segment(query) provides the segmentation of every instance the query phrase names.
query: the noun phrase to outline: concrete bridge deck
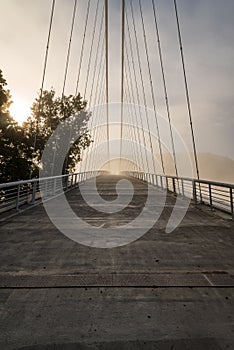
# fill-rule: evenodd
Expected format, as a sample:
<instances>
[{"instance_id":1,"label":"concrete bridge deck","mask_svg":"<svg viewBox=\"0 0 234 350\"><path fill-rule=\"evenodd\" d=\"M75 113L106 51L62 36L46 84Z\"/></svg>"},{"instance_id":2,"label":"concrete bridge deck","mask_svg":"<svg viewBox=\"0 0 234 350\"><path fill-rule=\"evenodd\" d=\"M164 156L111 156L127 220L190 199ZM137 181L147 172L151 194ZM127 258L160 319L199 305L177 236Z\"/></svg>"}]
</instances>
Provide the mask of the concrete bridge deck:
<instances>
[{"instance_id":1,"label":"concrete bridge deck","mask_svg":"<svg viewBox=\"0 0 234 350\"><path fill-rule=\"evenodd\" d=\"M233 251L234 241L234 221L191 203L188 212L179 226L170 234L165 233L165 228L176 199L172 194L168 194L165 207L158 221L143 237L128 245L111 249L101 249L84 246L72 241L53 226L42 205L27 210L1 223L0 228L1 255L0 260L0 284L1 320L0 349L226 349L234 347L233 285L234 265ZM87 206L79 193L79 189L67 193L68 200L75 213L94 226L117 226L133 220L141 211L147 197L147 185L133 178L134 196L129 206L123 210L114 214L101 214ZM115 185L119 177L102 177L97 180L100 194L106 199L111 200L116 197Z\"/></svg>"}]
</instances>

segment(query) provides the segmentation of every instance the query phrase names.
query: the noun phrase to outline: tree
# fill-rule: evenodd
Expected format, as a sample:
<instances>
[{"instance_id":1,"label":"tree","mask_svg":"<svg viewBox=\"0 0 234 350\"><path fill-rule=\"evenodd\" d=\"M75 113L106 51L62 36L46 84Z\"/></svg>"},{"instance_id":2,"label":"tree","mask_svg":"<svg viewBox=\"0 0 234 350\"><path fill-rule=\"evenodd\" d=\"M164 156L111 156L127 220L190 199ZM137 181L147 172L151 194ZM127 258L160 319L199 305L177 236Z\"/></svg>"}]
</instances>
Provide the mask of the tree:
<instances>
[{"instance_id":1,"label":"tree","mask_svg":"<svg viewBox=\"0 0 234 350\"><path fill-rule=\"evenodd\" d=\"M29 177L29 170L31 166L31 162L28 158L30 151L23 131L21 127L14 120L10 115L9 110L11 103L11 98L9 90L6 89L7 84L5 78L4 80L2 72L0 69L0 182L6 182L15 181Z\"/></svg>"},{"instance_id":2,"label":"tree","mask_svg":"<svg viewBox=\"0 0 234 350\"><path fill-rule=\"evenodd\" d=\"M61 141L65 140L68 144L65 160L63 163L63 173L68 173L74 170L77 164L81 159L81 151L90 145L91 139L87 126L90 115L86 110L87 102L82 100L80 93L76 96L71 95L60 97L56 97L53 89L49 91L46 90L42 92L32 105L32 113L22 127L10 116L9 108L12 102L9 90L6 89L7 83L3 76L1 69L0 72L0 182L6 182L15 181L32 177L38 177L42 154L46 144L54 130L67 119L71 122L70 135L66 135L65 128L58 136L58 145L53 145L54 153L53 164L50 164L51 170L47 176L53 175L54 166L60 161ZM79 138L73 136L79 132ZM75 121L72 127L72 120Z\"/></svg>"},{"instance_id":3,"label":"tree","mask_svg":"<svg viewBox=\"0 0 234 350\"><path fill-rule=\"evenodd\" d=\"M72 128L70 135L66 135L65 130L59 133L57 140L59 141L52 145L54 154L53 164L50 164L50 169L49 176L54 175L54 166L59 160L61 150L59 145L63 140L67 141L69 138L69 145L67 148L67 155L64 161L63 168L63 173L73 172L77 164L81 159L81 151L90 145L91 141L91 138L87 128L87 123L91 115L86 110L87 102L82 100L80 93L76 96L70 95L68 96L56 97L55 92L52 88L50 91L44 90L32 105L32 115L23 125L25 135L33 150L32 156L33 164L32 175L37 177L39 168L41 165L41 159L44 148L54 130L67 119L75 121L75 127L79 133L78 139L73 138L74 131Z\"/></svg>"}]
</instances>

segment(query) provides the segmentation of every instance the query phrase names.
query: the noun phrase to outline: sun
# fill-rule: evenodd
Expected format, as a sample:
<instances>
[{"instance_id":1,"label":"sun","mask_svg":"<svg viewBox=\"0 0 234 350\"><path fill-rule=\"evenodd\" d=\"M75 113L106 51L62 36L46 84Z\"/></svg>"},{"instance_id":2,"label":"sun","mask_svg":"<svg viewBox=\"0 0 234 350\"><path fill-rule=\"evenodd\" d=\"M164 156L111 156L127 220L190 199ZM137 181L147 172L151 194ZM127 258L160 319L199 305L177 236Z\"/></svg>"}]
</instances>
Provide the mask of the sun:
<instances>
[{"instance_id":1,"label":"sun","mask_svg":"<svg viewBox=\"0 0 234 350\"><path fill-rule=\"evenodd\" d=\"M13 101L13 102L10 107L10 113L13 118L18 122L18 124L22 125L23 122L26 121L27 117L31 114L31 110L28 103L23 99L21 98L16 97L12 99Z\"/></svg>"}]
</instances>

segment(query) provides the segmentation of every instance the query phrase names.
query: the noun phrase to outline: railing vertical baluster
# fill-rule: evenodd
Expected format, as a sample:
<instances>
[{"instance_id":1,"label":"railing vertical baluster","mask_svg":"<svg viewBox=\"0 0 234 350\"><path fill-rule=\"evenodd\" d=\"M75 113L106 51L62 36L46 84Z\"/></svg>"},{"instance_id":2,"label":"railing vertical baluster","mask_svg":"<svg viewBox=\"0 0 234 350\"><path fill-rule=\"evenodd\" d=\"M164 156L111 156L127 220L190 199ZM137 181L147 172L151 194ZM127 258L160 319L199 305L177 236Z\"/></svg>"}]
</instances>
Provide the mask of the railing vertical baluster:
<instances>
[{"instance_id":1,"label":"railing vertical baluster","mask_svg":"<svg viewBox=\"0 0 234 350\"><path fill-rule=\"evenodd\" d=\"M37 182L36 181L33 183L32 198L31 203L34 204L35 203L36 191Z\"/></svg>"},{"instance_id":2,"label":"railing vertical baluster","mask_svg":"<svg viewBox=\"0 0 234 350\"><path fill-rule=\"evenodd\" d=\"M67 174L66 179L66 191L68 189L69 185L69 176Z\"/></svg>"},{"instance_id":3,"label":"railing vertical baluster","mask_svg":"<svg viewBox=\"0 0 234 350\"><path fill-rule=\"evenodd\" d=\"M160 176L161 188L163 189L164 188L163 185L163 179L161 175Z\"/></svg>"},{"instance_id":4,"label":"railing vertical baluster","mask_svg":"<svg viewBox=\"0 0 234 350\"><path fill-rule=\"evenodd\" d=\"M57 194L56 193L56 178L54 178L53 185L53 195Z\"/></svg>"},{"instance_id":5,"label":"railing vertical baluster","mask_svg":"<svg viewBox=\"0 0 234 350\"><path fill-rule=\"evenodd\" d=\"M156 181L156 185L158 188L158 177L156 173L155 177Z\"/></svg>"}]
</instances>

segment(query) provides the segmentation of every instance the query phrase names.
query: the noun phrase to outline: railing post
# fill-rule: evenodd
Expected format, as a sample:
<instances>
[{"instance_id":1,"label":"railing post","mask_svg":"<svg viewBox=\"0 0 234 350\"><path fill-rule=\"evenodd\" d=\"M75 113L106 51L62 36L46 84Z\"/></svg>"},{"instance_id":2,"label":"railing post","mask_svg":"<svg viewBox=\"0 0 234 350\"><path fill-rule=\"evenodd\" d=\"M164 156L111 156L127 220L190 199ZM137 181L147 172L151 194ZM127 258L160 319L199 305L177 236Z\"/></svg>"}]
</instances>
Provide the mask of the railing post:
<instances>
[{"instance_id":1,"label":"railing post","mask_svg":"<svg viewBox=\"0 0 234 350\"><path fill-rule=\"evenodd\" d=\"M231 212L232 218L234 221L234 212L233 197L233 191L231 187L230 190L230 200Z\"/></svg>"},{"instance_id":2,"label":"railing post","mask_svg":"<svg viewBox=\"0 0 234 350\"><path fill-rule=\"evenodd\" d=\"M173 192L176 193L175 179L174 177L172 178L173 184Z\"/></svg>"},{"instance_id":3,"label":"railing post","mask_svg":"<svg viewBox=\"0 0 234 350\"><path fill-rule=\"evenodd\" d=\"M193 198L195 202L196 205L197 203L197 195L196 186L196 182L194 179L193 184Z\"/></svg>"},{"instance_id":4,"label":"railing post","mask_svg":"<svg viewBox=\"0 0 234 350\"><path fill-rule=\"evenodd\" d=\"M184 190L184 181L185 180L181 179L182 193L183 197L185 195Z\"/></svg>"},{"instance_id":5,"label":"railing post","mask_svg":"<svg viewBox=\"0 0 234 350\"><path fill-rule=\"evenodd\" d=\"M18 212L19 208L20 194L20 183L17 188L17 192L16 205L16 209Z\"/></svg>"},{"instance_id":6,"label":"railing post","mask_svg":"<svg viewBox=\"0 0 234 350\"><path fill-rule=\"evenodd\" d=\"M213 210L213 206L212 193L211 184L207 185L209 186L209 197L210 209Z\"/></svg>"}]
</instances>

